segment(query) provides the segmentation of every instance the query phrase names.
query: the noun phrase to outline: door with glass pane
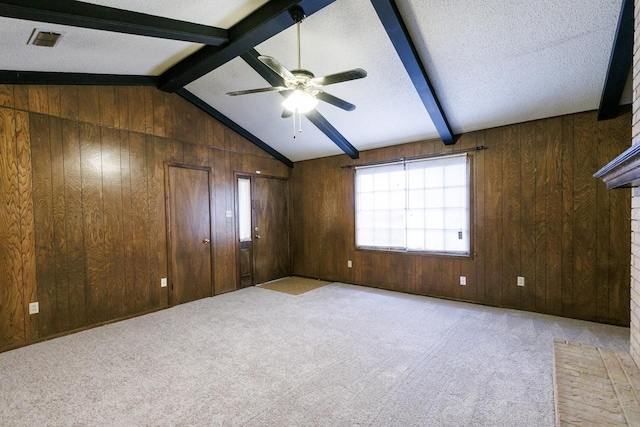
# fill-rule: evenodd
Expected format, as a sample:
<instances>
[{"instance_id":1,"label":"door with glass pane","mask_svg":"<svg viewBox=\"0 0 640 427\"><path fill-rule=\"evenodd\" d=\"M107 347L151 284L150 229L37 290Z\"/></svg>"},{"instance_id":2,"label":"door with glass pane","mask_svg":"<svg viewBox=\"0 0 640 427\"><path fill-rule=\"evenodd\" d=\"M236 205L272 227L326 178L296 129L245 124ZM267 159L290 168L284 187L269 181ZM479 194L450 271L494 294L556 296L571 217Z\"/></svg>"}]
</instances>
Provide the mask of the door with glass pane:
<instances>
[{"instance_id":1,"label":"door with glass pane","mask_svg":"<svg viewBox=\"0 0 640 427\"><path fill-rule=\"evenodd\" d=\"M259 176L237 175L237 242L238 288L243 288L290 275L289 228L288 195L288 182L284 179Z\"/></svg>"}]
</instances>

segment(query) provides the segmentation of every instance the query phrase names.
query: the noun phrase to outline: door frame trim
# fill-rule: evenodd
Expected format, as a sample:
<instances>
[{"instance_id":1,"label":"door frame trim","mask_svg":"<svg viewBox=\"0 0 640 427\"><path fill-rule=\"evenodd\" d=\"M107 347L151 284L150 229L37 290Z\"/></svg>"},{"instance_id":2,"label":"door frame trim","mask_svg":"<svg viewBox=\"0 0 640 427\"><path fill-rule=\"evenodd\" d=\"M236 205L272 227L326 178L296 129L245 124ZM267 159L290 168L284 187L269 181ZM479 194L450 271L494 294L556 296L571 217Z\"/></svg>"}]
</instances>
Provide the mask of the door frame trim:
<instances>
[{"instance_id":1,"label":"door frame trim","mask_svg":"<svg viewBox=\"0 0 640 427\"><path fill-rule=\"evenodd\" d=\"M171 230L171 215L169 183L169 168L173 167L207 171L208 179L209 211L209 230L210 259L211 295L215 296L214 257L214 215L213 196L212 192L213 186L213 180L212 168L209 166L204 166L168 161L164 161L165 201L165 216L167 239L167 275L168 281L171 281L173 270L172 271L171 254L172 241ZM177 305L173 300L171 288L173 284L168 282L167 286L168 306L171 307Z\"/></svg>"},{"instance_id":2,"label":"door frame trim","mask_svg":"<svg viewBox=\"0 0 640 427\"><path fill-rule=\"evenodd\" d=\"M236 290L238 290L241 282L240 273L240 265L239 254L240 246L238 230L238 198L237 181L239 177L249 178L251 180L252 202L252 212L253 210L253 192L254 178L260 177L263 178L283 180L288 182L291 178L274 175L257 173L255 172L246 172L235 170L233 172L234 179L233 183L234 187L234 224L235 222L234 233L235 236L234 241L236 264ZM252 253L251 265L252 273L252 283L255 270L253 252ZM288 221L290 226L291 214L290 209ZM254 226L253 221L253 211L252 214L252 235ZM290 270L292 266L291 263L291 255L290 258ZM252 246L254 242L252 237ZM255 286L254 282L251 286Z\"/></svg>"}]
</instances>

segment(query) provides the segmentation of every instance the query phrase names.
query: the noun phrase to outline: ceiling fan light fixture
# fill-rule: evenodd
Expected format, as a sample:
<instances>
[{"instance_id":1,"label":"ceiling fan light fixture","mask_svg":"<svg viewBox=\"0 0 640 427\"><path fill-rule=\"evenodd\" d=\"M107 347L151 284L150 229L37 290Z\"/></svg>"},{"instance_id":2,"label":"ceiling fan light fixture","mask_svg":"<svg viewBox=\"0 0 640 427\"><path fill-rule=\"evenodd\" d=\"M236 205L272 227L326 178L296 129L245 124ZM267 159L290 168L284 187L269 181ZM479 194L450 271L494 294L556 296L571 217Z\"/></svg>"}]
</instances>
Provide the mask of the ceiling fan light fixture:
<instances>
[{"instance_id":1,"label":"ceiling fan light fixture","mask_svg":"<svg viewBox=\"0 0 640 427\"><path fill-rule=\"evenodd\" d=\"M304 114L314 109L318 104L319 100L309 93L305 91L297 89L283 101L282 106L286 109L294 113Z\"/></svg>"}]
</instances>

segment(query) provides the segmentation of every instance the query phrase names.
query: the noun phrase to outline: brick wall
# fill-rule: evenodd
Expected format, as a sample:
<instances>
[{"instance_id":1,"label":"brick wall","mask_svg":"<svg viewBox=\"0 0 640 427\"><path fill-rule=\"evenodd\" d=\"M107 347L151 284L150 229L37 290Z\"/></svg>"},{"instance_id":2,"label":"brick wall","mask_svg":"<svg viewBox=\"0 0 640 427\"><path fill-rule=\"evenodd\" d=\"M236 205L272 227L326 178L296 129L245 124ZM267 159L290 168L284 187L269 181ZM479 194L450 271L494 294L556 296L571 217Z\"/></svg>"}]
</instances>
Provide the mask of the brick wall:
<instances>
[{"instance_id":1,"label":"brick wall","mask_svg":"<svg viewBox=\"0 0 640 427\"><path fill-rule=\"evenodd\" d=\"M640 187L633 189L632 197L631 246L631 330L630 338L631 340L630 351L632 356L638 366L640 366ZM640 143L640 44L640 0L635 0L635 5L634 9L635 21L633 61L633 117L632 138L633 144Z\"/></svg>"}]
</instances>

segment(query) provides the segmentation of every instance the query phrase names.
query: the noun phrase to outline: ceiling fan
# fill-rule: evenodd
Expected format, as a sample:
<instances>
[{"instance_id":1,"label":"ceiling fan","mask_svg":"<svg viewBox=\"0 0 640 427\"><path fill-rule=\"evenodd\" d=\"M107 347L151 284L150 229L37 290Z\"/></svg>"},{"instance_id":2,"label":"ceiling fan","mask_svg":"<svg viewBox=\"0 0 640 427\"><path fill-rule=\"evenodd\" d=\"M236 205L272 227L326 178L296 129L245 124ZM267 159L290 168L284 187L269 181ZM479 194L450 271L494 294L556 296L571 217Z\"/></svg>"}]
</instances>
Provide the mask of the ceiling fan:
<instances>
[{"instance_id":1,"label":"ceiling fan","mask_svg":"<svg viewBox=\"0 0 640 427\"><path fill-rule=\"evenodd\" d=\"M299 7L294 7L289 11L297 26L298 68L290 71L274 58L269 56L259 56L258 59L282 78L282 85L270 87L237 91L227 93L228 96L234 96L267 92L283 92L288 95L282 104L284 109L281 117L286 118L296 114L300 115L307 113L315 108L320 100L350 112L355 109L355 105L325 92L321 88L329 85L366 77L367 73L364 69L358 68L335 74L320 77L316 77L312 72L301 67L300 36L300 24L305 17L304 11Z\"/></svg>"}]
</instances>

